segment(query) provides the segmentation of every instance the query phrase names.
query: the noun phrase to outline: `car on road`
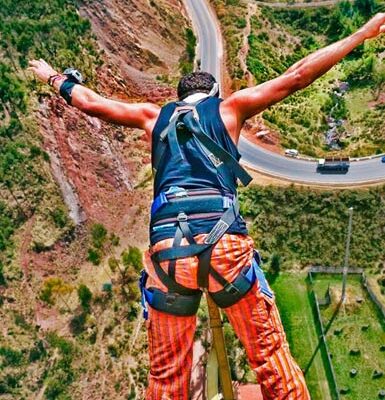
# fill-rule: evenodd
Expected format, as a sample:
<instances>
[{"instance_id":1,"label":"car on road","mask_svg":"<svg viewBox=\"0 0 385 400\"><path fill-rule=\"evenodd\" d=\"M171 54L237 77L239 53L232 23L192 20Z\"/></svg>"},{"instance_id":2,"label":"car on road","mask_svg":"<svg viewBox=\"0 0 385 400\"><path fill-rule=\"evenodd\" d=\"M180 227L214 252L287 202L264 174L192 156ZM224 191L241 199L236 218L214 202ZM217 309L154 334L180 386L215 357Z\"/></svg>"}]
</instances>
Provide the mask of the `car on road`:
<instances>
[{"instance_id":1,"label":"car on road","mask_svg":"<svg viewBox=\"0 0 385 400\"><path fill-rule=\"evenodd\" d=\"M381 159L381 162L384 163L385 163L385 157L384 155Z\"/></svg>"},{"instance_id":2,"label":"car on road","mask_svg":"<svg viewBox=\"0 0 385 400\"><path fill-rule=\"evenodd\" d=\"M298 157L299 152L297 151L299 150L293 149L286 149L285 152L285 156L296 157Z\"/></svg>"}]
</instances>

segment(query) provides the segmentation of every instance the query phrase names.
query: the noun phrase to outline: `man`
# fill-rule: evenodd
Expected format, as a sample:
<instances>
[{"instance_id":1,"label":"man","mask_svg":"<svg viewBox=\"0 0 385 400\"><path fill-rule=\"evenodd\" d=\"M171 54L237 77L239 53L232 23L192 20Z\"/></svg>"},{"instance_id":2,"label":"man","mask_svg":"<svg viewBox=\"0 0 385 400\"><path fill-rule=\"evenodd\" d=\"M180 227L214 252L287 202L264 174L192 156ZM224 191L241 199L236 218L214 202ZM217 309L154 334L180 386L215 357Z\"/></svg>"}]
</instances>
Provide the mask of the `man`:
<instances>
[{"instance_id":1,"label":"man","mask_svg":"<svg viewBox=\"0 0 385 400\"><path fill-rule=\"evenodd\" d=\"M247 173L235 162L240 158L236 148L243 122L300 89L304 88L326 72L357 46L385 31L385 13L374 17L355 33L340 41L315 52L292 66L281 76L252 88L243 89L222 100L217 98L215 79L208 73L194 73L182 78L178 86L179 102L171 103L162 108L151 103L129 104L104 98L77 83L76 76L59 74L43 60L30 61L30 70L44 82L48 82L73 106L90 115L118 124L143 129L152 143L152 158L155 174L155 184L150 233L151 250L145 254L147 274L142 275L144 305L150 303L147 322L151 367L146 400L188 400L192 358L192 347L196 320L195 313L203 290L208 291L217 303L222 306L246 350L250 365L257 375L265 399L310 399L302 372L291 356L272 293L263 276L253 253L253 243L239 214L236 196L236 178L248 182Z\"/></svg>"}]
</instances>

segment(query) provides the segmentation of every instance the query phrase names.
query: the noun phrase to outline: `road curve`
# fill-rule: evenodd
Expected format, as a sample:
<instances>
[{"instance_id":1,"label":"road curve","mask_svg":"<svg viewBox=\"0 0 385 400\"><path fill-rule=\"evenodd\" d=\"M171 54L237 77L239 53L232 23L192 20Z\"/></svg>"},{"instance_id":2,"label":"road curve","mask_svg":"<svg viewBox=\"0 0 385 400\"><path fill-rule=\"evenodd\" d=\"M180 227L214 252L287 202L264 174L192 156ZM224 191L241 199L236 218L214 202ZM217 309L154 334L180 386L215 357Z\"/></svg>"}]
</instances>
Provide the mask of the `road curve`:
<instances>
[{"instance_id":1,"label":"road curve","mask_svg":"<svg viewBox=\"0 0 385 400\"><path fill-rule=\"evenodd\" d=\"M284 157L266 150L241 137L239 144L239 150L242 155L242 161L251 168L268 175L306 184L352 186L385 181L385 164L381 163L381 159L377 157L368 160L351 162L351 166L346 174L321 174L317 172L316 162ZM198 57L201 61L201 69L213 74L220 83L221 79L222 45L222 39L215 16L205 0L185 0L186 6L192 20L194 28L198 36Z\"/></svg>"}]
</instances>

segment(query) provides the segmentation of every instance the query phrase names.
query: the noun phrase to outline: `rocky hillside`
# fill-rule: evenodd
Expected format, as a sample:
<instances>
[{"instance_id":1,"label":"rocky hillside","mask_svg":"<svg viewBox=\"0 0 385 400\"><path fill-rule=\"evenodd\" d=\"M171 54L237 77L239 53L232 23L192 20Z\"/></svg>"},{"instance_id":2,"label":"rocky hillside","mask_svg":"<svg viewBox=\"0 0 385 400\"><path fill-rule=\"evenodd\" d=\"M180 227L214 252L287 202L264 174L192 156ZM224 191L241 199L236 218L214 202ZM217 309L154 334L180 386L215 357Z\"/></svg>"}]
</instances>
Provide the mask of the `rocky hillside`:
<instances>
[{"instance_id":1,"label":"rocky hillside","mask_svg":"<svg viewBox=\"0 0 385 400\"><path fill-rule=\"evenodd\" d=\"M101 0L76 3L70 0L20 1L16 7L6 0L0 0L0 114L0 318L3 324L0 339L0 396L5 399L132 399L141 397L148 367L137 303L138 294L136 281L141 262L140 249L147 247L148 210L151 193L148 144L143 139L140 131L109 125L69 107L45 85L38 84L25 71L28 59L42 57L59 69L71 65L81 70L88 79L88 85L104 95L128 101L152 100L161 104L176 93L172 84L179 75L180 61L186 57L185 30L188 24L181 0L133 1Z\"/></svg>"}]
</instances>

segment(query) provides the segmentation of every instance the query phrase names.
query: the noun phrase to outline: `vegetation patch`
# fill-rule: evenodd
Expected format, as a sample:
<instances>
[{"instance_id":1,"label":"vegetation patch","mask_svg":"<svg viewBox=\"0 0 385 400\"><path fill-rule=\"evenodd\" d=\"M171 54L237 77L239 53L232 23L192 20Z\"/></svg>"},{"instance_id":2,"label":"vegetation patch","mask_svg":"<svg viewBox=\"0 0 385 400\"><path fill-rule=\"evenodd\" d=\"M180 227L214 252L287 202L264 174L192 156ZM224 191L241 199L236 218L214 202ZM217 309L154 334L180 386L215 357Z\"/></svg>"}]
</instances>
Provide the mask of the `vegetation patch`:
<instances>
[{"instance_id":1,"label":"vegetation patch","mask_svg":"<svg viewBox=\"0 0 385 400\"><path fill-rule=\"evenodd\" d=\"M307 366L318 343L318 336L315 328L313 315L307 292L306 275L303 274L283 272L277 277L272 285L281 317L292 354L298 363L300 368L304 370ZM318 353L305 377L310 394L312 399L318 399L327 400L331 399L327 378L325 372L321 355Z\"/></svg>"},{"instance_id":2,"label":"vegetation patch","mask_svg":"<svg viewBox=\"0 0 385 400\"><path fill-rule=\"evenodd\" d=\"M180 61L179 66L182 75L184 75L193 72L194 66L195 52L197 40L192 29L190 28L185 28L186 49Z\"/></svg>"},{"instance_id":3,"label":"vegetation patch","mask_svg":"<svg viewBox=\"0 0 385 400\"><path fill-rule=\"evenodd\" d=\"M30 59L54 59L58 68L62 69L68 65L79 66L93 82L100 59L91 35L89 21L80 17L75 2L68 0L55 0L48 3L41 0L31 2L21 1L16 4L6 0L0 0L0 49L1 53L0 68L0 207L0 261L4 266L4 276L12 257L12 234L26 221L34 216L35 225L32 227L33 247L37 252L49 249L55 241L66 235L73 226L67 215L67 210L63 203L60 192L49 171L49 156L41 148L42 144L33 110L38 95L45 96L49 94L45 85L31 80L25 70Z\"/></svg>"},{"instance_id":4,"label":"vegetation patch","mask_svg":"<svg viewBox=\"0 0 385 400\"><path fill-rule=\"evenodd\" d=\"M282 269L296 267L300 268L311 265L342 266L343 262L349 207L354 207L352 244L351 242L351 266L362 267L374 272L380 272L384 261L385 237L383 233L385 229L385 186L363 190L355 190L323 191L305 188L298 188L291 186L285 188L252 186L248 189L242 190L240 194L242 215L250 222L250 231L264 259L268 259L275 253L279 254L281 258Z\"/></svg>"}]
</instances>

